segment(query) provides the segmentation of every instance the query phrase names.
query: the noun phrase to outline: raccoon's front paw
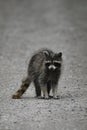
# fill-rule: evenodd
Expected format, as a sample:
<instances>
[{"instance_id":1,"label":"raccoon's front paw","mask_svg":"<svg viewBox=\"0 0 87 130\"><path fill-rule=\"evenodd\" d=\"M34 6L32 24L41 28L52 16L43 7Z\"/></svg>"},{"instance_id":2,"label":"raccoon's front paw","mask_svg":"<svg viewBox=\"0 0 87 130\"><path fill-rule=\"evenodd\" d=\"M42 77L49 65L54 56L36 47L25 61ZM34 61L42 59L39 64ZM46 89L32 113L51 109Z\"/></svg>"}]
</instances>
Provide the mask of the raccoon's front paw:
<instances>
[{"instance_id":1,"label":"raccoon's front paw","mask_svg":"<svg viewBox=\"0 0 87 130\"><path fill-rule=\"evenodd\" d=\"M54 99L59 99L59 96L53 96Z\"/></svg>"},{"instance_id":2,"label":"raccoon's front paw","mask_svg":"<svg viewBox=\"0 0 87 130\"><path fill-rule=\"evenodd\" d=\"M48 99L49 99L49 96L46 96L43 98Z\"/></svg>"},{"instance_id":3,"label":"raccoon's front paw","mask_svg":"<svg viewBox=\"0 0 87 130\"><path fill-rule=\"evenodd\" d=\"M12 99L18 99L22 98L18 95L14 94L13 96L12 94Z\"/></svg>"}]
</instances>

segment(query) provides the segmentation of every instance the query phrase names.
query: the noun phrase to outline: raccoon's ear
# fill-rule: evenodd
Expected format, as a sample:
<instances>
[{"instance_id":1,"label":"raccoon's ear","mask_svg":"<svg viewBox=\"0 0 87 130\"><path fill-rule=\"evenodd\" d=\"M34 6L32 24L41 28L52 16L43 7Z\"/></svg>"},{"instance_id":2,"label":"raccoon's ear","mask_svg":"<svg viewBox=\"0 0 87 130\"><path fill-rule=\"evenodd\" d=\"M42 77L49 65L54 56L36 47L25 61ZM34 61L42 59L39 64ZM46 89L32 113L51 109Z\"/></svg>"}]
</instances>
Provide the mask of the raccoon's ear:
<instances>
[{"instance_id":1,"label":"raccoon's ear","mask_svg":"<svg viewBox=\"0 0 87 130\"><path fill-rule=\"evenodd\" d=\"M60 52L56 55L59 55L57 56L61 58L62 56L62 52Z\"/></svg>"},{"instance_id":2,"label":"raccoon's ear","mask_svg":"<svg viewBox=\"0 0 87 130\"><path fill-rule=\"evenodd\" d=\"M42 52L47 56L49 56L49 52L45 50Z\"/></svg>"}]
</instances>

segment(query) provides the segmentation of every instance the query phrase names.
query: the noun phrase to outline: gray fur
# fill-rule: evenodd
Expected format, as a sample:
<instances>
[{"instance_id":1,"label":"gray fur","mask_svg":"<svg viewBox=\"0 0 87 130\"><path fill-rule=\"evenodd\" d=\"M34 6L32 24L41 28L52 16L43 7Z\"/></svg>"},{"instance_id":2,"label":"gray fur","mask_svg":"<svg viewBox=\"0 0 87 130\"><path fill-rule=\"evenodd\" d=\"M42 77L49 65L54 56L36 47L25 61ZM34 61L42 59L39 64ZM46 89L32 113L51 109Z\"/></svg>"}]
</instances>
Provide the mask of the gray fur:
<instances>
[{"instance_id":1,"label":"gray fur","mask_svg":"<svg viewBox=\"0 0 87 130\"><path fill-rule=\"evenodd\" d=\"M61 52L59 53L55 53L52 51L48 49L42 49L40 50L34 54L30 60L28 67L27 76L24 81L23 81L21 86L19 90L11 97L14 98L20 98L25 91L26 91L29 86L31 82L34 82L36 94L37 97L41 97L40 96L48 99L49 98L50 90L52 89L53 94L53 98L57 98L57 87L58 81L60 77L61 71L62 58L62 54Z\"/></svg>"}]
</instances>

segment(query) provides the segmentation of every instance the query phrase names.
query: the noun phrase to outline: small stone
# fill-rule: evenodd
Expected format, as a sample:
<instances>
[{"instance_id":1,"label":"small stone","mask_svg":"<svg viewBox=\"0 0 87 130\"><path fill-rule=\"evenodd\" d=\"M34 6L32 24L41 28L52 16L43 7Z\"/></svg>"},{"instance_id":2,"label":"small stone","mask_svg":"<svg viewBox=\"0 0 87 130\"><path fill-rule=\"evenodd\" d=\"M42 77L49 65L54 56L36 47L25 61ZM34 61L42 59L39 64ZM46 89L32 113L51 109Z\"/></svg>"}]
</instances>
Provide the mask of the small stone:
<instances>
[{"instance_id":1,"label":"small stone","mask_svg":"<svg viewBox=\"0 0 87 130\"><path fill-rule=\"evenodd\" d=\"M72 111L75 111L75 109L72 109Z\"/></svg>"},{"instance_id":2,"label":"small stone","mask_svg":"<svg viewBox=\"0 0 87 130\"><path fill-rule=\"evenodd\" d=\"M51 112L51 110L48 111Z\"/></svg>"},{"instance_id":3,"label":"small stone","mask_svg":"<svg viewBox=\"0 0 87 130\"><path fill-rule=\"evenodd\" d=\"M16 124L17 122L18 121L13 122Z\"/></svg>"}]
</instances>

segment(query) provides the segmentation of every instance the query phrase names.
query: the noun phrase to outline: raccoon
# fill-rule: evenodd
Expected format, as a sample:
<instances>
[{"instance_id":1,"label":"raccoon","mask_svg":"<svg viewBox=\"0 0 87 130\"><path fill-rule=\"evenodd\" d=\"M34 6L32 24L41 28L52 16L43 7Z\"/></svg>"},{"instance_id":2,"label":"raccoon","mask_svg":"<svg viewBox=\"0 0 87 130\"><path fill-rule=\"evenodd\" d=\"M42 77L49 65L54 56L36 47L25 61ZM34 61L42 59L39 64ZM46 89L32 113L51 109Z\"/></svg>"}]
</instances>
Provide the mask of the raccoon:
<instances>
[{"instance_id":1,"label":"raccoon","mask_svg":"<svg viewBox=\"0 0 87 130\"><path fill-rule=\"evenodd\" d=\"M38 97L39 97L43 98L48 99L50 95L50 90L52 90L53 96L53 98L57 98L58 97L57 94L58 82L61 74L62 58L62 52L56 53L55 54L52 50L48 49L41 49L35 53L30 60L28 67L27 76L22 82L22 83L19 90L12 96L13 99L17 99L21 98L21 97L25 91L26 91L32 81L34 84L37 98Z\"/></svg>"}]
</instances>

